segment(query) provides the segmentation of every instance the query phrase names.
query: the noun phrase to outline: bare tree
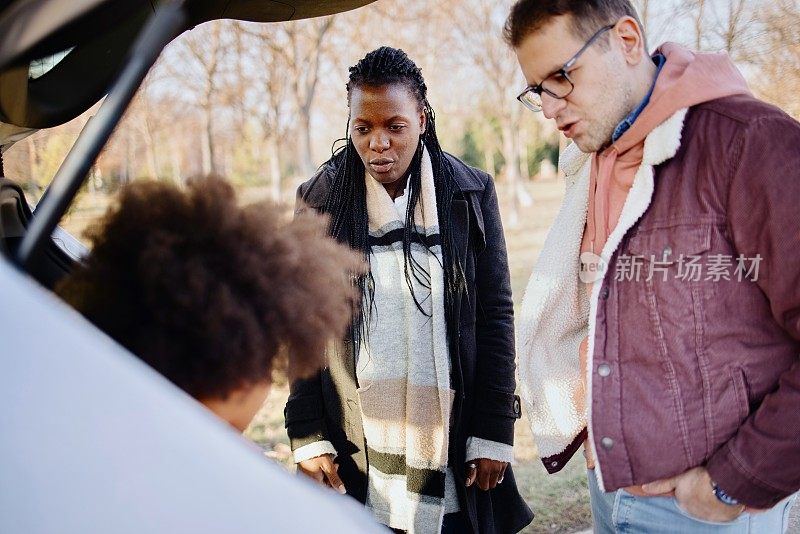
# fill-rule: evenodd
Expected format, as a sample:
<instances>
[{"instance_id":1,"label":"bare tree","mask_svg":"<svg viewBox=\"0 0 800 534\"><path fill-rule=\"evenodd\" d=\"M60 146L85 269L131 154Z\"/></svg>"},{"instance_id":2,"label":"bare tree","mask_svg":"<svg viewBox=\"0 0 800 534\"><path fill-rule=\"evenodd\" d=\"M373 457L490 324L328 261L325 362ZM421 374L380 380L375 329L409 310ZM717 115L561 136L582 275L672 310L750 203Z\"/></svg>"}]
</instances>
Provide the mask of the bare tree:
<instances>
[{"instance_id":1,"label":"bare tree","mask_svg":"<svg viewBox=\"0 0 800 534\"><path fill-rule=\"evenodd\" d=\"M727 3L727 15L721 23L718 33L722 39L724 48L729 54L733 54L743 33L744 28L749 21L747 17L746 6L745 0L729 0Z\"/></svg>"},{"instance_id":2,"label":"bare tree","mask_svg":"<svg viewBox=\"0 0 800 534\"><path fill-rule=\"evenodd\" d=\"M484 82L484 101L488 104L482 107L487 113L483 120L495 119L500 131L500 144L504 162L500 175L507 182L511 197L509 224L514 225L518 218L519 209L526 198L521 180L521 150L519 133L522 119L522 106L515 100L515 94L520 88L522 81L517 63L512 52L501 38L501 28L509 2L498 3L490 0L470 0L468 8L453 9L452 24L459 51L466 54L480 73Z\"/></svg>"},{"instance_id":3,"label":"bare tree","mask_svg":"<svg viewBox=\"0 0 800 534\"><path fill-rule=\"evenodd\" d=\"M287 134L287 118L291 112L292 108L287 109L290 80L285 74L287 69L286 55L276 53L273 32L248 25L240 24L235 27L240 41L243 45L239 60L241 64L247 63L250 69L242 69L237 76L240 84L237 89L238 100L236 104L241 110L241 131L245 131L248 126L257 134L253 135L251 151L253 159L260 169L268 168L269 195L275 199L280 199L283 181L283 169L281 153L281 141Z\"/></svg>"},{"instance_id":4,"label":"bare tree","mask_svg":"<svg viewBox=\"0 0 800 534\"><path fill-rule=\"evenodd\" d=\"M286 81L277 75L278 69L276 65L277 58L273 58L273 62L270 66L270 74L265 82L266 104L261 119L262 130L266 141L267 155L269 166L270 182L273 198L279 198L282 190L282 163L280 143L286 132L286 111L282 104L287 90ZM306 140L310 147L310 138Z\"/></svg>"},{"instance_id":5,"label":"bare tree","mask_svg":"<svg viewBox=\"0 0 800 534\"><path fill-rule=\"evenodd\" d=\"M215 123L223 89L230 64L228 40L230 33L224 30L222 22L212 22L193 29L175 42L172 52L172 61L164 64L169 77L173 83L188 93L201 112L201 124L199 140L201 151L201 169L204 174L214 173L218 171L215 138Z\"/></svg>"},{"instance_id":6,"label":"bare tree","mask_svg":"<svg viewBox=\"0 0 800 534\"><path fill-rule=\"evenodd\" d=\"M676 6L677 15L676 20L681 16L685 17L691 25L692 30L691 41L686 39L685 44L692 46L694 50L700 51L704 49L704 32L706 28L707 8L709 3L715 0L681 0Z\"/></svg>"},{"instance_id":7,"label":"bare tree","mask_svg":"<svg viewBox=\"0 0 800 534\"><path fill-rule=\"evenodd\" d=\"M294 105L297 121L297 170L305 176L310 176L316 167L313 152L311 125L315 98L320 81L322 64L335 52L328 45L330 31L334 25L335 17L298 21L264 29L256 34L264 46L270 51L274 58L280 58L281 67L285 68L290 87L290 97Z\"/></svg>"},{"instance_id":8,"label":"bare tree","mask_svg":"<svg viewBox=\"0 0 800 534\"><path fill-rule=\"evenodd\" d=\"M160 166L157 151L158 141L154 114L152 108L154 101L147 93L147 83L146 81L135 97L126 113L122 123L124 127L120 131L130 131L143 141L145 156L143 160L147 170L146 174L153 178L160 178ZM111 143L116 142L113 137Z\"/></svg>"},{"instance_id":9,"label":"bare tree","mask_svg":"<svg viewBox=\"0 0 800 534\"><path fill-rule=\"evenodd\" d=\"M705 11L705 0L696 0L697 6L696 14L694 18L695 42L695 50L702 50L702 39L703 23Z\"/></svg>"},{"instance_id":10,"label":"bare tree","mask_svg":"<svg viewBox=\"0 0 800 534\"><path fill-rule=\"evenodd\" d=\"M213 99L216 88L216 78L220 62L221 49L220 38L221 26L215 23L211 28L210 42L203 40L202 45L200 40L188 40L187 45L188 50L203 68L205 76L201 99L199 103L203 112L202 160L204 174L216 172L214 153L213 128L213 117L214 103Z\"/></svg>"},{"instance_id":11,"label":"bare tree","mask_svg":"<svg viewBox=\"0 0 800 534\"><path fill-rule=\"evenodd\" d=\"M762 31L760 40L751 43L758 53L754 55L754 61L758 66L758 75L753 77L754 87L760 96L782 108L794 117L800 120L800 102L797 97L800 92L800 0L775 0L770 6L761 12Z\"/></svg>"},{"instance_id":12,"label":"bare tree","mask_svg":"<svg viewBox=\"0 0 800 534\"><path fill-rule=\"evenodd\" d=\"M643 27L643 31L647 34L649 29L650 13L650 4L649 0L640 0L640 6L639 10L641 18L641 22Z\"/></svg>"}]
</instances>

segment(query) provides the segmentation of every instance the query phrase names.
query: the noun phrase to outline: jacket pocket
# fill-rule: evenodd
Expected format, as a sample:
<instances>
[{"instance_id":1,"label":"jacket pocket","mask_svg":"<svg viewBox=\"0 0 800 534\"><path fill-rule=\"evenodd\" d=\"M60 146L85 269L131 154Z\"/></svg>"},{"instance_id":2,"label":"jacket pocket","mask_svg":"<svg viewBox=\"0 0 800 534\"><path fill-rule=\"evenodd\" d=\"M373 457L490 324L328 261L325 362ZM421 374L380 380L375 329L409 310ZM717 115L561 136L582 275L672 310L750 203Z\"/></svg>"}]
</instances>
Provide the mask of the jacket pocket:
<instances>
[{"instance_id":1,"label":"jacket pocket","mask_svg":"<svg viewBox=\"0 0 800 534\"><path fill-rule=\"evenodd\" d=\"M738 428L741 422L749 416L750 407L749 398L749 388L744 370L740 367L731 368L731 373L736 395L736 404L738 408L739 420Z\"/></svg>"},{"instance_id":2,"label":"jacket pocket","mask_svg":"<svg viewBox=\"0 0 800 534\"><path fill-rule=\"evenodd\" d=\"M703 325L708 284L704 279L703 266L711 246L711 226L682 226L661 228L635 234L629 240L626 254L618 258L616 267L618 284L629 291L625 302L638 304L646 310L648 319L663 362L667 362L673 359L690 357L702 360L704 341ZM701 370L708 367L707 362L698 361ZM710 385L706 377L703 384Z\"/></svg>"},{"instance_id":3,"label":"jacket pocket","mask_svg":"<svg viewBox=\"0 0 800 534\"><path fill-rule=\"evenodd\" d=\"M683 517L699 525L698 530L702 530L702 525L707 525L713 528L722 527L728 527L736 525L738 528L744 531L750 529L746 529L740 523L749 521L750 514L746 512L741 514L733 520L726 522L712 521L698 518L692 515L688 512L684 510L675 497L669 498L676 509ZM688 529L690 527L684 526Z\"/></svg>"},{"instance_id":4,"label":"jacket pocket","mask_svg":"<svg viewBox=\"0 0 800 534\"><path fill-rule=\"evenodd\" d=\"M716 404L713 408L714 413L710 423L714 428L715 441L710 445L709 456L719 447L735 435L742 423L749 415L749 395L747 382L744 371L741 367L736 366L727 368L728 373L722 373L723 380L719 381L719 392Z\"/></svg>"},{"instance_id":5,"label":"jacket pocket","mask_svg":"<svg viewBox=\"0 0 800 534\"><path fill-rule=\"evenodd\" d=\"M683 225L674 227L654 229L640 232L630 237L628 243L628 256L648 263L646 271L642 273L649 278L669 282L671 278L684 279L702 278L702 271L692 267L693 263L698 263L702 261L704 253L710 249L711 243L711 225L694 226Z\"/></svg>"},{"instance_id":6,"label":"jacket pocket","mask_svg":"<svg viewBox=\"0 0 800 534\"><path fill-rule=\"evenodd\" d=\"M641 231L629 238L625 255L617 259L617 280L631 309L622 313L636 324L649 328L652 335L646 337L654 345L644 352L658 358L662 375L661 382L667 386L673 414L687 465L696 465L706 452L713 437L713 431L707 423L711 407L711 372L705 353L704 315L707 296L704 279L703 264L710 248L712 227L708 225L679 225ZM696 432L706 428L705 436ZM637 309L641 312L637 318L633 309Z\"/></svg>"}]
</instances>

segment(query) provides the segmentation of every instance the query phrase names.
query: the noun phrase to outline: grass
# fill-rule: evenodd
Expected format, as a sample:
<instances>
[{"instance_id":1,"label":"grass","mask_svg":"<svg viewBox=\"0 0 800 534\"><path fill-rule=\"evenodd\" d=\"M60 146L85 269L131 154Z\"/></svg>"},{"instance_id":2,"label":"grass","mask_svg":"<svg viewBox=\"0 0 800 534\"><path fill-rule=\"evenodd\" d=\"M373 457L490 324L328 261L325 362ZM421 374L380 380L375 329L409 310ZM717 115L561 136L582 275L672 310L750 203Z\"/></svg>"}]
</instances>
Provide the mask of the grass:
<instances>
[{"instance_id":1,"label":"grass","mask_svg":"<svg viewBox=\"0 0 800 534\"><path fill-rule=\"evenodd\" d=\"M515 473L518 479L518 486L523 496L536 514L534 521L522 532L527 533L571 533L591 528L591 518L585 468L582 454L578 454L560 473L548 475L540 462L526 462L515 467Z\"/></svg>"},{"instance_id":2,"label":"grass","mask_svg":"<svg viewBox=\"0 0 800 534\"><path fill-rule=\"evenodd\" d=\"M517 461L514 470L519 490L536 515L535 520L522 532L531 534L548 533L570 533L591 528L591 518L585 466L583 455L579 453L558 473L552 475L548 474L536 455L528 421L524 418L518 422L515 443Z\"/></svg>"}]
</instances>

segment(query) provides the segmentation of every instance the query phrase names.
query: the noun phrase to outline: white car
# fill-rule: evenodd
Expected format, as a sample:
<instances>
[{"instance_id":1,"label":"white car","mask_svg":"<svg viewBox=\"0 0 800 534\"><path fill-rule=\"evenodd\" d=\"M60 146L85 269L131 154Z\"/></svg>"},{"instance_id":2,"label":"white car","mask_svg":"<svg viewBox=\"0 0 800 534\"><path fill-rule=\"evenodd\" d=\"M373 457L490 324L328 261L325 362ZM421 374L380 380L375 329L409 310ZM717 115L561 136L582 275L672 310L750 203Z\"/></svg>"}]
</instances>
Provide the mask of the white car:
<instances>
[{"instance_id":1,"label":"white car","mask_svg":"<svg viewBox=\"0 0 800 534\"><path fill-rule=\"evenodd\" d=\"M290 475L267 460L249 443L180 390L98 330L46 289L81 255L80 245L55 227L144 76L166 43L184 30L209 19L230 18L266 22L329 14L365 5L369 0L329 0L322 2L291 0L195 0L159 2L132 0L0 0L0 145L7 146L31 130L65 123L108 94L103 106L81 135L33 215L12 180L0 180L0 532L7 534L66 533L237 533L382 532L357 502ZM43 71L31 77L33 66Z\"/></svg>"}]
</instances>

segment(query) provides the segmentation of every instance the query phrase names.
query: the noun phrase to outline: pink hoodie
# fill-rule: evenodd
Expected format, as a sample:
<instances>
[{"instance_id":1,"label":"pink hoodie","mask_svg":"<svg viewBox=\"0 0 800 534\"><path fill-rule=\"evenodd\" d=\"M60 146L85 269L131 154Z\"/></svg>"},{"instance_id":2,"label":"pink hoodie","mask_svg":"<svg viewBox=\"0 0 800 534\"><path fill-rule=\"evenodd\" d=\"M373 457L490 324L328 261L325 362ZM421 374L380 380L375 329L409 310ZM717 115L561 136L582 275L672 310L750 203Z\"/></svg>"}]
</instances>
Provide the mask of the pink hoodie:
<instances>
[{"instance_id":1,"label":"pink hoodie","mask_svg":"<svg viewBox=\"0 0 800 534\"><path fill-rule=\"evenodd\" d=\"M606 149L593 155L588 216L581 252L590 251L599 254L617 223L637 170L642 162L645 138L651 131L679 110L722 97L749 93L746 82L726 53L698 54L674 43L664 43L658 51L666 57L666 61L657 79L650 101L630 128L619 139Z\"/></svg>"}]
</instances>

